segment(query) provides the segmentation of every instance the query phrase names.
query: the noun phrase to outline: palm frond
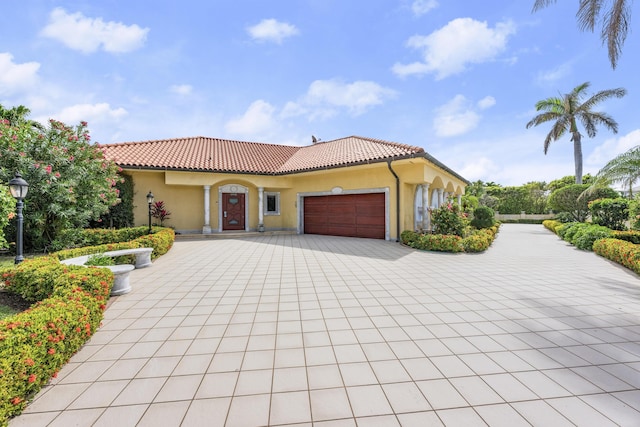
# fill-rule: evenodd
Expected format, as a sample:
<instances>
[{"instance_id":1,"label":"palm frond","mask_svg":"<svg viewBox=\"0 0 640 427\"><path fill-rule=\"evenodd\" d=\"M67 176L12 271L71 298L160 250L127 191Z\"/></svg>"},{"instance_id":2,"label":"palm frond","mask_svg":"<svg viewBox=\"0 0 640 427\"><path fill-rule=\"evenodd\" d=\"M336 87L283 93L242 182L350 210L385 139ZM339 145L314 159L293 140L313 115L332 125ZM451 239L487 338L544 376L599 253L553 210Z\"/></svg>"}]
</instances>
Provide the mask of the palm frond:
<instances>
[{"instance_id":1,"label":"palm frond","mask_svg":"<svg viewBox=\"0 0 640 427\"><path fill-rule=\"evenodd\" d=\"M536 0L533 7L532 12L535 12L551 4L556 2L558 0Z\"/></svg>"},{"instance_id":2,"label":"palm frond","mask_svg":"<svg viewBox=\"0 0 640 427\"><path fill-rule=\"evenodd\" d=\"M613 69L615 69L624 43L628 33L628 28L630 16L630 11L628 5L628 0L615 0L609 12L604 15L601 35L602 41L607 44L609 58Z\"/></svg>"},{"instance_id":3,"label":"palm frond","mask_svg":"<svg viewBox=\"0 0 640 427\"><path fill-rule=\"evenodd\" d=\"M600 14L602 6L602 0L580 0L579 8L576 15L578 20L579 26L581 30L585 31L587 30L593 32L595 27L595 24Z\"/></svg>"}]
</instances>

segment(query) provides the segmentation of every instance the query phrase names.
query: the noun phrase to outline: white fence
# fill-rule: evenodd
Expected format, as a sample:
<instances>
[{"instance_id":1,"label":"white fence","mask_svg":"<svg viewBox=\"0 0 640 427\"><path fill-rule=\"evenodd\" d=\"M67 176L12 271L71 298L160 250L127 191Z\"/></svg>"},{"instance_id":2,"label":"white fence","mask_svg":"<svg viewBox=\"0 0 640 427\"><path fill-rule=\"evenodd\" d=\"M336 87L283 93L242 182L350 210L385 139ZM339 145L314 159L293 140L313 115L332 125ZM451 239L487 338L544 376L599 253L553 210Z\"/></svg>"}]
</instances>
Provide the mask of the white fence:
<instances>
[{"instance_id":1,"label":"white fence","mask_svg":"<svg viewBox=\"0 0 640 427\"><path fill-rule=\"evenodd\" d=\"M527 214L523 211L519 214L501 214L496 211L495 214L495 219L500 221L519 220L523 219L526 220L540 220L553 219L556 215L552 213L544 214Z\"/></svg>"}]
</instances>

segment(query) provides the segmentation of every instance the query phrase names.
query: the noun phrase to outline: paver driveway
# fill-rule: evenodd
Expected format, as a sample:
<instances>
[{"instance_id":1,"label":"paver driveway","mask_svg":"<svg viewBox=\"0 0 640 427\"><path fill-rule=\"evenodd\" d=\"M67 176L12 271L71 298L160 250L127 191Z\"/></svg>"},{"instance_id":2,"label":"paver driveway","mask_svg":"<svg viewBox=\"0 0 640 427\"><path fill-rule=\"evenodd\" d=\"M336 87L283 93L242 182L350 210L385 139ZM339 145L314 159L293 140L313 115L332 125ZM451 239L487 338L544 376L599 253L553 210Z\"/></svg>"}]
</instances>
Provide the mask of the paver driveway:
<instances>
[{"instance_id":1,"label":"paver driveway","mask_svg":"<svg viewBox=\"0 0 640 427\"><path fill-rule=\"evenodd\" d=\"M637 276L591 253L576 250L539 226L505 225L490 251L481 255L459 255L419 252L392 242L307 235L263 236L232 240L180 241L150 268L132 272L133 293L114 299L100 330L10 426L248 426L271 425L365 426L489 425L493 426L640 425L640 281Z\"/></svg>"}]
</instances>

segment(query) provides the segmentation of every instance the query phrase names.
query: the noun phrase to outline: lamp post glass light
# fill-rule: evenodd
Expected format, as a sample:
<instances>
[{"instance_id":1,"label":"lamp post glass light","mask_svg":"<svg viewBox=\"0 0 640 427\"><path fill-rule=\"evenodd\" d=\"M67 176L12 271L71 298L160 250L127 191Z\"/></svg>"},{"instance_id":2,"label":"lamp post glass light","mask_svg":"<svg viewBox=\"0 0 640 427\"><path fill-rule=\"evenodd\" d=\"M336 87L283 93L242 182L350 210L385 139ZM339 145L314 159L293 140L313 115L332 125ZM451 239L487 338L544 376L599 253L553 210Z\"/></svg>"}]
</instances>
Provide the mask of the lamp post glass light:
<instances>
[{"instance_id":1,"label":"lamp post glass light","mask_svg":"<svg viewBox=\"0 0 640 427\"><path fill-rule=\"evenodd\" d=\"M23 201L27 194L29 185L21 176L20 172L16 172L14 178L9 181L10 194L17 200L16 207L17 219L16 234L16 251L15 264L19 264L24 260L23 255L23 216L22 212L23 208Z\"/></svg>"},{"instance_id":2,"label":"lamp post glass light","mask_svg":"<svg viewBox=\"0 0 640 427\"><path fill-rule=\"evenodd\" d=\"M148 208L148 232L150 235L152 231L151 227L152 209L152 205L154 201L154 196L153 194L150 190L146 197L147 198Z\"/></svg>"}]
</instances>

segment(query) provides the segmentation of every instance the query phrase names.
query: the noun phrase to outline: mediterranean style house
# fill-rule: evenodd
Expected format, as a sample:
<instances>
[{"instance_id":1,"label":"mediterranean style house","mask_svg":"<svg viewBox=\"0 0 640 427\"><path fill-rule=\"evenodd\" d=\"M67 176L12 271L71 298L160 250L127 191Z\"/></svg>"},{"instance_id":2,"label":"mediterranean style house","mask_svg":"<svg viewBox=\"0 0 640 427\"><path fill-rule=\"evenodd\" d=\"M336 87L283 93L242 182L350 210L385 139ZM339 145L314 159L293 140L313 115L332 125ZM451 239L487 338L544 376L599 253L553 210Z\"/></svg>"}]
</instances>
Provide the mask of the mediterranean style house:
<instances>
[{"instance_id":1,"label":"mediterranean style house","mask_svg":"<svg viewBox=\"0 0 640 427\"><path fill-rule=\"evenodd\" d=\"M459 202L468 181L418 147L363 137L351 136L330 141L316 142L308 146L291 146L197 137L122 143L103 145L105 155L132 177L136 189L134 214L136 225L146 224L149 212L145 196L148 190L171 211L170 225L181 233L222 233L228 231L294 231L300 234L321 234L397 240L404 229L430 229L429 216L425 207L434 208L448 201Z\"/></svg>"}]
</instances>

